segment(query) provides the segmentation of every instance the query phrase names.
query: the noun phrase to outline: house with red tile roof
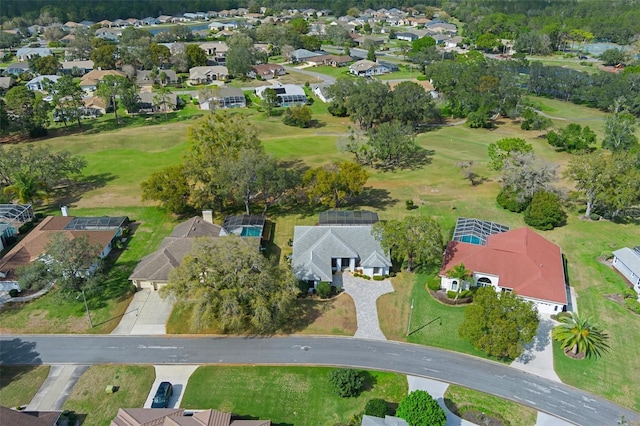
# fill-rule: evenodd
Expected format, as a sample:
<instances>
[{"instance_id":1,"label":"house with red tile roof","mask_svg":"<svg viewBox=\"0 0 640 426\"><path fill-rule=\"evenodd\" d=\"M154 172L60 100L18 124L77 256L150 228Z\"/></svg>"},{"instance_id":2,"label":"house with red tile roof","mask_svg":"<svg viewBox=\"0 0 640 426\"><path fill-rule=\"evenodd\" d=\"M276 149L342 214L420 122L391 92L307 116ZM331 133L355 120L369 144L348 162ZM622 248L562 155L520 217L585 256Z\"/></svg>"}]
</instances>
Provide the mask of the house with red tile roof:
<instances>
[{"instance_id":1,"label":"house with red tile roof","mask_svg":"<svg viewBox=\"0 0 640 426\"><path fill-rule=\"evenodd\" d=\"M491 234L486 239L486 244L457 241L449 241L445 252L442 269L439 274L441 278L441 287L447 290L457 291L461 285L463 290L471 286L492 286L496 291L514 292L524 299L534 302L540 313L552 314L565 310L568 304L564 265L561 251L559 247L527 227ZM462 263L468 269L472 271L473 275L469 282L459 283L456 279L447 277L448 270Z\"/></svg>"}]
</instances>

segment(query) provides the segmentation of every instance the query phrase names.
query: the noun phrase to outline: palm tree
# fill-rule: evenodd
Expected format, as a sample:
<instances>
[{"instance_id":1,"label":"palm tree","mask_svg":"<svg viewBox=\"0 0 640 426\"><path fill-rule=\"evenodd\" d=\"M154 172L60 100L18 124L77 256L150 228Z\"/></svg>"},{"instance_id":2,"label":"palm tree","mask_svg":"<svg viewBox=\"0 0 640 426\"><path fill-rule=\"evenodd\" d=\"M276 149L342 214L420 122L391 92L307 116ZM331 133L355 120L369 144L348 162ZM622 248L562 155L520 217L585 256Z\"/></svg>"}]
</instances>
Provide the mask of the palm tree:
<instances>
[{"instance_id":1,"label":"palm tree","mask_svg":"<svg viewBox=\"0 0 640 426\"><path fill-rule=\"evenodd\" d=\"M570 316L563 316L558 319L561 323L552 330L552 337L559 342L564 349L572 352L574 358L579 354L583 354L588 357L600 357L610 348L606 341L608 340L608 335L601 330L598 326L586 318L581 318L573 311Z\"/></svg>"},{"instance_id":2,"label":"palm tree","mask_svg":"<svg viewBox=\"0 0 640 426\"><path fill-rule=\"evenodd\" d=\"M457 301L459 295L463 285L463 283L473 276L473 272L465 267L466 266L462 263L454 266L448 271L446 276L453 279L457 279L458 283L456 296L455 301Z\"/></svg>"},{"instance_id":3,"label":"palm tree","mask_svg":"<svg viewBox=\"0 0 640 426\"><path fill-rule=\"evenodd\" d=\"M45 187L43 182L27 172L22 171L14 174L12 184L4 188L3 192L7 195L16 196L21 203L32 203L35 199L45 195L44 189Z\"/></svg>"}]
</instances>

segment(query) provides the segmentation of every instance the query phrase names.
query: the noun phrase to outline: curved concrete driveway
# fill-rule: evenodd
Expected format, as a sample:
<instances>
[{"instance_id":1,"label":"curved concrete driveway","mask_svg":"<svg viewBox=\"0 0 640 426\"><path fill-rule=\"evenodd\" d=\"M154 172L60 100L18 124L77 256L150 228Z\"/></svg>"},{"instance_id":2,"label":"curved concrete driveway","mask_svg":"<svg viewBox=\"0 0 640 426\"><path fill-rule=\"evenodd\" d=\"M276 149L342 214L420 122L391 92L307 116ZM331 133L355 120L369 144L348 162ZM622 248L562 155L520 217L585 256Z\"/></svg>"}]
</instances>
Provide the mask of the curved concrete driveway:
<instances>
[{"instance_id":1,"label":"curved concrete driveway","mask_svg":"<svg viewBox=\"0 0 640 426\"><path fill-rule=\"evenodd\" d=\"M640 414L584 391L509 367L505 365L466 355L434 348L396 342L334 337L230 338L204 336L195 337L85 335L0 335L0 364L25 364L29 365L48 364L173 364L194 365L198 364L243 365L337 365L358 368L390 371L457 384L521 403L579 425L614 425L623 415L629 422L640 421Z\"/></svg>"},{"instance_id":2,"label":"curved concrete driveway","mask_svg":"<svg viewBox=\"0 0 640 426\"><path fill-rule=\"evenodd\" d=\"M355 305L357 317L357 330L354 337L361 338L381 340L386 340L386 338L380 329L376 302L379 297L383 295L394 291L392 284L388 280L380 281L375 281L354 277L349 272L334 275L334 285L341 285L345 292L351 296Z\"/></svg>"}]
</instances>

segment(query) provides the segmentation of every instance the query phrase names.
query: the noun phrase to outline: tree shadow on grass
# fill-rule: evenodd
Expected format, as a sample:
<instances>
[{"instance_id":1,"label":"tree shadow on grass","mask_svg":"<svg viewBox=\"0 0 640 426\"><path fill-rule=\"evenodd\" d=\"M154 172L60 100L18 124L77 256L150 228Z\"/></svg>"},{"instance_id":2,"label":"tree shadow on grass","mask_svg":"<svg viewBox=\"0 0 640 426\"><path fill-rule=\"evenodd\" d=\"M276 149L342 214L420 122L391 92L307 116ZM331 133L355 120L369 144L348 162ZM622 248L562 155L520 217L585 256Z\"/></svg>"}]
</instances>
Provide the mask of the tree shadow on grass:
<instances>
[{"instance_id":1,"label":"tree shadow on grass","mask_svg":"<svg viewBox=\"0 0 640 426\"><path fill-rule=\"evenodd\" d=\"M358 207L370 207L374 209L383 211L387 209L387 207L391 207L396 204L399 200L391 197L389 191L385 189L366 187L358 196L352 200L352 205Z\"/></svg>"},{"instance_id":2,"label":"tree shadow on grass","mask_svg":"<svg viewBox=\"0 0 640 426\"><path fill-rule=\"evenodd\" d=\"M321 301L316 299L306 298L299 298L294 303L291 310L290 321L285 324L280 328L279 332L285 334L291 334L302 331L313 323L319 318L332 308L332 304L326 301Z\"/></svg>"},{"instance_id":3,"label":"tree shadow on grass","mask_svg":"<svg viewBox=\"0 0 640 426\"><path fill-rule=\"evenodd\" d=\"M360 371L360 374L363 379L363 381L362 392L369 391L373 390L375 386L377 383L377 378L370 373L369 371L363 370L364 371Z\"/></svg>"},{"instance_id":4,"label":"tree shadow on grass","mask_svg":"<svg viewBox=\"0 0 640 426\"><path fill-rule=\"evenodd\" d=\"M260 420L260 418L252 415L234 414L232 416L232 423L236 420ZM271 422L271 426L293 426L293 423L285 423L287 422L277 423Z\"/></svg>"},{"instance_id":5,"label":"tree shadow on grass","mask_svg":"<svg viewBox=\"0 0 640 426\"><path fill-rule=\"evenodd\" d=\"M390 166L379 165L375 168L384 172L392 172L398 170L413 170L424 167L432 163L432 158L435 154L435 150L427 149L420 147L412 155L408 156L398 163Z\"/></svg>"},{"instance_id":6,"label":"tree shadow on grass","mask_svg":"<svg viewBox=\"0 0 640 426\"><path fill-rule=\"evenodd\" d=\"M104 187L111 181L119 177L110 173L103 173L88 176L84 176L74 182L68 182L67 185L57 189L54 194L55 200L54 204L67 205L75 203L79 201L83 194L96 189Z\"/></svg>"}]
</instances>

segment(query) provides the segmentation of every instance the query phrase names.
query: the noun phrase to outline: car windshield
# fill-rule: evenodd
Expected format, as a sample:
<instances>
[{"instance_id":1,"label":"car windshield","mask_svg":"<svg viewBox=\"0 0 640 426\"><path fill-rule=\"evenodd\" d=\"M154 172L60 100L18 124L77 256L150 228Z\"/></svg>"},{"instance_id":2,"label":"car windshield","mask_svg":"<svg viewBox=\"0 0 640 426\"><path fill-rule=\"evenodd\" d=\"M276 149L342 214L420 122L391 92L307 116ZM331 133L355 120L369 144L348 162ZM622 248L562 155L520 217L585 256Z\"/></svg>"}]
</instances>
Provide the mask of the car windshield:
<instances>
[{"instance_id":1,"label":"car windshield","mask_svg":"<svg viewBox=\"0 0 640 426\"><path fill-rule=\"evenodd\" d=\"M165 398L161 396L156 396L153 401L156 403L160 403L164 402Z\"/></svg>"}]
</instances>

